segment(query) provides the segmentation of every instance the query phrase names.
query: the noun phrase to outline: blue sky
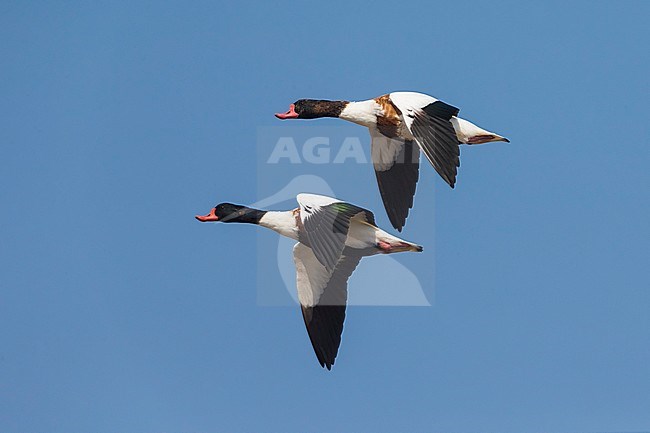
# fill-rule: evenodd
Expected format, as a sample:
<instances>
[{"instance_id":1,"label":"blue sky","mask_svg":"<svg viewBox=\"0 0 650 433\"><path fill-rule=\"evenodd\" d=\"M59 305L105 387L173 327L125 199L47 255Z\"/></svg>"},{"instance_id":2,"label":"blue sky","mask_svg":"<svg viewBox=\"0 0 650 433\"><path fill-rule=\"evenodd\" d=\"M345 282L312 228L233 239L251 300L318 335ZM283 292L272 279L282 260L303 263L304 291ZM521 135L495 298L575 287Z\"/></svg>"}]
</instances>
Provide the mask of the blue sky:
<instances>
[{"instance_id":1,"label":"blue sky","mask_svg":"<svg viewBox=\"0 0 650 433\"><path fill-rule=\"evenodd\" d=\"M377 3L372 6L334 2L307 4L184 2L3 2L0 6L0 173L3 210L0 215L0 429L4 432L132 432L136 433L300 431L573 432L650 430L650 301L649 260L650 174L648 2L514 2ZM423 254L404 254L395 259L418 276L431 307L350 307L341 350L333 371L322 370L315 360L297 306L261 306L258 294L280 282L276 261L276 235L248 226L198 224L193 217L221 201L252 203L260 198L273 169L258 162L264 128L295 128L272 117L300 97L361 100L396 90L420 90L461 108L461 115L508 137L513 142L463 148L457 189L449 190L430 167L423 165L415 206L403 235L426 246ZM315 168L340 196L375 211L380 225L390 228L369 166L331 164ZM299 125L328 128L368 140L364 129L329 119ZM360 265L381 267L389 257L372 257Z\"/></svg>"}]
</instances>

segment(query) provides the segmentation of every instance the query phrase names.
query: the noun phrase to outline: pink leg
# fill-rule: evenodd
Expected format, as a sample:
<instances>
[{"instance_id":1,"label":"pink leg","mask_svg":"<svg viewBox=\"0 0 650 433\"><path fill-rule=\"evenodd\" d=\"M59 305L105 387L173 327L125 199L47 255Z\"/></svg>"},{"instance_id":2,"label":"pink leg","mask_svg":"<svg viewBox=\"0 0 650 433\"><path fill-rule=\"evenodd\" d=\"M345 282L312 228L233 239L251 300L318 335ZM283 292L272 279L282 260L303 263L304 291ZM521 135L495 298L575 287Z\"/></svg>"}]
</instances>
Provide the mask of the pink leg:
<instances>
[{"instance_id":1,"label":"pink leg","mask_svg":"<svg viewBox=\"0 0 650 433\"><path fill-rule=\"evenodd\" d=\"M391 244L388 243L383 241L379 241L377 245L382 251L384 253L388 253L392 251L392 248Z\"/></svg>"}]
</instances>

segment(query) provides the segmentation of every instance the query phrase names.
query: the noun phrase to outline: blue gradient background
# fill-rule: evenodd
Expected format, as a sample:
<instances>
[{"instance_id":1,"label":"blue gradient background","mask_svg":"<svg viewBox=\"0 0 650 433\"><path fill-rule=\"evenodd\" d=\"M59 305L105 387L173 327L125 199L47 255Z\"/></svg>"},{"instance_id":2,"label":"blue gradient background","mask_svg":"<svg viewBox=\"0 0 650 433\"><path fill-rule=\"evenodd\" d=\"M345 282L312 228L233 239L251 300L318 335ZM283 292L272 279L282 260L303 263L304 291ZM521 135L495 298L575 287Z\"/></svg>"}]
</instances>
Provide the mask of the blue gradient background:
<instances>
[{"instance_id":1,"label":"blue gradient background","mask_svg":"<svg viewBox=\"0 0 650 433\"><path fill-rule=\"evenodd\" d=\"M571 432L650 430L649 128L649 2L428 2L353 4L342 2L284 4L193 2L5 2L0 2L0 194L0 430L4 433L45 432L179 433L272 431ZM428 166L422 172L416 206L404 235L430 247L422 254L400 258L416 273L436 272L426 286L436 294L433 308L350 308L341 352L332 373L318 367L296 307L262 307L257 304L257 238L276 236L248 226L203 226L192 218L220 201L254 202L257 198L257 128L283 125L271 115L301 97L364 99L394 90L420 90L460 107L462 115L509 137L513 143L464 148L458 186L452 192ZM376 211L380 225L388 227L371 171L345 170L350 183L345 197ZM323 120L319 126L340 125L334 120Z\"/></svg>"}]
</instances>

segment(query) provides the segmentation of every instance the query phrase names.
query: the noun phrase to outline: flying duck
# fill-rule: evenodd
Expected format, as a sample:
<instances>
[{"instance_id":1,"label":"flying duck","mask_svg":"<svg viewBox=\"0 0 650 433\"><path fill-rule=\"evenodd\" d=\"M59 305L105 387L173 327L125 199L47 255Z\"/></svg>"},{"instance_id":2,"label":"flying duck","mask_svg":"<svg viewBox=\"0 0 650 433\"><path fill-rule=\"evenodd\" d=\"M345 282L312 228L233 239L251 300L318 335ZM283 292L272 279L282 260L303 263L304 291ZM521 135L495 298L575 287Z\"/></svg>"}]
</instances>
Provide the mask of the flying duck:
<instances>
[{"instance_id":1,"label":"flying duck","mask_svg":"<svg viewBox=\"0 0 650 433\"><path fill-rule=\"evenodd\" d=\"M288 211L263 211L229 203L218 204L205 216L196 215L196 219L202 222L250 223L260 225L297 241L293 249L293 253L296 270L296 284L303 317L310 340L320 365L330 370L335 361L341 341L347 298L347 281L362 257L378 254L386 254L409 251L420 252L424 249L420 246L391 235L376 227L373 213L360 207L326 196L310 194L298 194L297 200L299 207Z\"/></svg>"},{"instance_id":2,"label":"flying duck","mask_svg":"<svg viewBox=\"0 0 650 433\"><path fill-rule=\"evenodd\" d=\"M402 230L411 207L419 175L419 155L421 150L439 175L453 188L456 181L457 168L460 164L459 157L459 144L479 144L496 141L510 142L507 138L479 127L468 121L458 117L459 109L428 95L414 92L393 92L373 99L357 102L301 99L292 104L286 113L276 113L278 119L310 119L326 117L340 118L369 128L371 137L371 155L382 199L391 223L398 231Z\"/></svg>"}]
</instances>

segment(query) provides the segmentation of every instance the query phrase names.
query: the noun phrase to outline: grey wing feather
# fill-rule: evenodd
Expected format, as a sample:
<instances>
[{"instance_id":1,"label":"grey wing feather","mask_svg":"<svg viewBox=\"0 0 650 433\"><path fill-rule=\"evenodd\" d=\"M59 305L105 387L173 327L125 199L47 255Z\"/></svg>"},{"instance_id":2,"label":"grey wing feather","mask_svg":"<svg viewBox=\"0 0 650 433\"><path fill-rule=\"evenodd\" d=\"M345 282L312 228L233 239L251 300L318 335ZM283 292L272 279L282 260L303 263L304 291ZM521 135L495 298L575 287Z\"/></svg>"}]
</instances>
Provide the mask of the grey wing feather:
<instances>
[{"instance_id":1,"label":"grey wing feather","mask_svg":"<svg viewBox=\"0 0 650 433\"><path fill-rule=\"evenodd\" d=\"M374 225L374 215L370 211L348 203L342 202L338 202L325 206L312 208L309 215L304 219L304 226L308 242L318 260L322 264L329 270L334 269L345 247L345 243L349 229L350 219L359 213L363 212L368 222Z\"/></svg>"}]
</instances>

